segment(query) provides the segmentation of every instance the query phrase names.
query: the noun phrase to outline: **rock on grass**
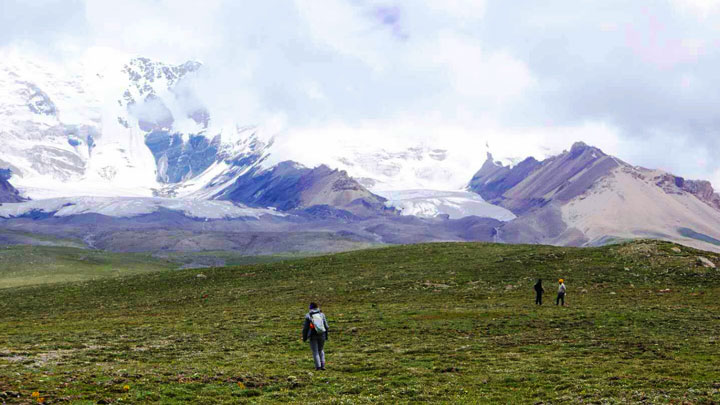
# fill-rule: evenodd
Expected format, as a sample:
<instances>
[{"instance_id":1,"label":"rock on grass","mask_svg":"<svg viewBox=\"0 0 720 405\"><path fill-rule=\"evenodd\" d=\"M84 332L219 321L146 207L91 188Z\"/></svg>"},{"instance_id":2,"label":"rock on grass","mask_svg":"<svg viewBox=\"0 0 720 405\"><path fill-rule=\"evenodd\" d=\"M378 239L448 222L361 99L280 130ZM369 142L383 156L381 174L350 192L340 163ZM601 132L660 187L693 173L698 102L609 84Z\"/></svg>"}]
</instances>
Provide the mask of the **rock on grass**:
<instances>
[{"instance_id":1,"label":"rock on grass","mask_svg":"<svg viewBox=\"0 0 720 405\"><path fill-rule=\"evenodd\" d=\"M716 268L716 265L712 261L707 258L702 256L698 256L697 259L697 264L707 268Z\"/></svg>"}]
</instances>

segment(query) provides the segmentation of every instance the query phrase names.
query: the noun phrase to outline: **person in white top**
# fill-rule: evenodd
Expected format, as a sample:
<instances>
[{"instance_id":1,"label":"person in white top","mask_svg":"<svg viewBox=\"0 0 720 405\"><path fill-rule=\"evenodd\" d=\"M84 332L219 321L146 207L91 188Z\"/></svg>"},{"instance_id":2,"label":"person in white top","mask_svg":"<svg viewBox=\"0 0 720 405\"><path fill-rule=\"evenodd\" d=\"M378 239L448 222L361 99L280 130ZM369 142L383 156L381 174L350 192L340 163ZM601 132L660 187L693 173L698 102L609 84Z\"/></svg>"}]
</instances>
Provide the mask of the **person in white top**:
<instances>
[{"instance_id":1,"label":"person in white top","mask_svg":"<svg viewBox=\"0 0 720 405\"><path fill-rule=\"evenodd\" d=\"M566 287L563 279L559 279L559 284L558 293L556 301L556 305L560 305L565 306L565 301Z\"/></svg>"}]
</instances>

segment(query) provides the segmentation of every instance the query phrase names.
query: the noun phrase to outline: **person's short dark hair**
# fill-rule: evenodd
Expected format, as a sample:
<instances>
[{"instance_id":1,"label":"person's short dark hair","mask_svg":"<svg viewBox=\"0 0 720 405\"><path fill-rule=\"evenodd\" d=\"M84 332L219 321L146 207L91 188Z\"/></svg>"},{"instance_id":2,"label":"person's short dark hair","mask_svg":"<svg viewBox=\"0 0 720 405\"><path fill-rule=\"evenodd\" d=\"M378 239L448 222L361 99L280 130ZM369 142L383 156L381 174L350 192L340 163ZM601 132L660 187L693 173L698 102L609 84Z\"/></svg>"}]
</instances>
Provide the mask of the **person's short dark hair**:
<instances>
[{"instance_id":1,"label":"person's short dark hair","mask_svg":"<svg viewBox=\"0 0 720 405\"><path fill-rule=\"evenodd\" d=\"M313 302L311 302L309 308L312 309L317 309L318 307L317 303Z\"/></svg>"}]
</instances>

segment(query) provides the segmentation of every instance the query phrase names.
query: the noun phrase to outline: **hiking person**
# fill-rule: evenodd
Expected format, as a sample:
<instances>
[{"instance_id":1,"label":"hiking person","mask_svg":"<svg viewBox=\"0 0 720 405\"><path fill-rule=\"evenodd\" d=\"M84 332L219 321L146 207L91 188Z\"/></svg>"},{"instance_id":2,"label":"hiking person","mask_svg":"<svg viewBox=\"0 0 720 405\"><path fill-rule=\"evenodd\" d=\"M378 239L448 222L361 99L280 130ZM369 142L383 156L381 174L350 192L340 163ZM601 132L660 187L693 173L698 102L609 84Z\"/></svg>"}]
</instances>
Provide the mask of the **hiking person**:
<instances>
[{"instance_id":1,"label":"hiking person","mask_svg":"<svg viewBox=\"0 0 720 405\"><path fill-rule=\"evenodd\" d=\"M542 280L538 279L537 283L535 284L534 289L536 293L536 302L535 300L536 305L542 305L542 296L544 292L544 290L542 286Z\"/></svg>"},{"instance_id":2,"label":"hiking person","mask_svg":"<svg viewBox=\"0 0 720 405\"><path fill-rule=\"evenodd\" d=\"M559 282L558 293L556 301L556 305L558 305L561 303L562 306L565 306L565 299L566 287L563 279L559 279L558 282Z\"/></svg>"},{"instance_id":3,"label":"hiking person","mask_svg":"<svg viewBox=\"0 0 720 405\"><path fill-rule=\"evenodd\" d=\"M312 302L309 307L309 311L305 316L302 334L303 342L306 342L309 338L316 370L325 370L325 362L324 345L326 340L328 340L328 326L326 318L316 303Z\"/></svg>"}]
</instances>

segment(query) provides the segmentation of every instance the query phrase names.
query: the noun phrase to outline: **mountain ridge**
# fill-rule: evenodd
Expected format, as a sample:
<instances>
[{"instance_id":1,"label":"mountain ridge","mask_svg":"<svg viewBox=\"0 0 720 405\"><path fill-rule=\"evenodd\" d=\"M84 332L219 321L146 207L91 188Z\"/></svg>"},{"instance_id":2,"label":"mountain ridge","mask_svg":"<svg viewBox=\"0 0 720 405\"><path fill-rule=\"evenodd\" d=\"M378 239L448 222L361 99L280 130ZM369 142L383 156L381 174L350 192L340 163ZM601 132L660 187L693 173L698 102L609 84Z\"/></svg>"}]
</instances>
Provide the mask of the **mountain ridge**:
<instances>
[{"instance_id":1,"label":"mountain ridge","mask_svg":"<svg viewBox=\"0 0 720 405\"><path fill-rule=\"evenodd\" d=\"M239 202L252 206L274 207L284 211L321 205L344 209L355 214L370 210L383 211L385 199L372 193L342 170L332 169L325 165L321 165L311 169L292 161L285 161L266 169L253 168L238 178L233 185L215 198Z\"/></svg>"},{"instance_id":2,"label":"mountain ridge","mask_svg":"<svg viewBox=\"0 0 720 405\"><path fill-rule=\"evenodd\" d=\"M597 148L578 141L570 150L541 161L527 160L513 167L502 166L492 161L491 154L468 184L468 188L484 197L490 202L509 209L519 216L501 227L503 241L513 243L543 243L561 245L594 246L620 240L650 237L669 240L709 250L718 250L718 245L707 241L720 238L720 198L708 181L687 180L662 171L635 167L603 152ZM703 235L696 238L688 235Z\"/></svg>"},{"instance_id":3,"label":"mountain ridge","mask_svg":"<svg viewBox=\"0 0 720 405\"><path fill-rule=\"evenodd\" d=\"M511 243L539 243L588 246L641 237L657 237L708 249L719 249L712 241L720 240L720 196L706 180L691 180L660 171L635 167L580 141L568 150L541 160L529 157L511 166L495 160L490 153L463 191L445 185L469 177L468 167L443 145L349 143L327 153L326 160L306 166L301 162L283 158L283 148L260 128L235 122L222 122L193 89L192 82L205 73L202 63L191 61L173 65L140 57L111 59L98 71L89 59L80 61L74 70L3 51L0 72L0 142L7 146L0 158L0 168L8 169L0 182L0 198L7 204L20 204L3 211L11 223L17 214L40 221L45 217L126 212L128 221L143 215L177 219L157 213L166 209L194 219L215 217L205 213L213 208L233 219L246 209L273 209L288 215L281 220L271 214L272 221L285 221L283 231L298 231L297 223L307 227L327 225L335 232L368 233L363 237L401 243L431 240L492 240ZM465 217L480 218L480 222L468 221ZM34 198L32 203L24 203L24 197ZM457 228L463 224L469 227L466 232Z\"/></svg>"}]
</instances>

